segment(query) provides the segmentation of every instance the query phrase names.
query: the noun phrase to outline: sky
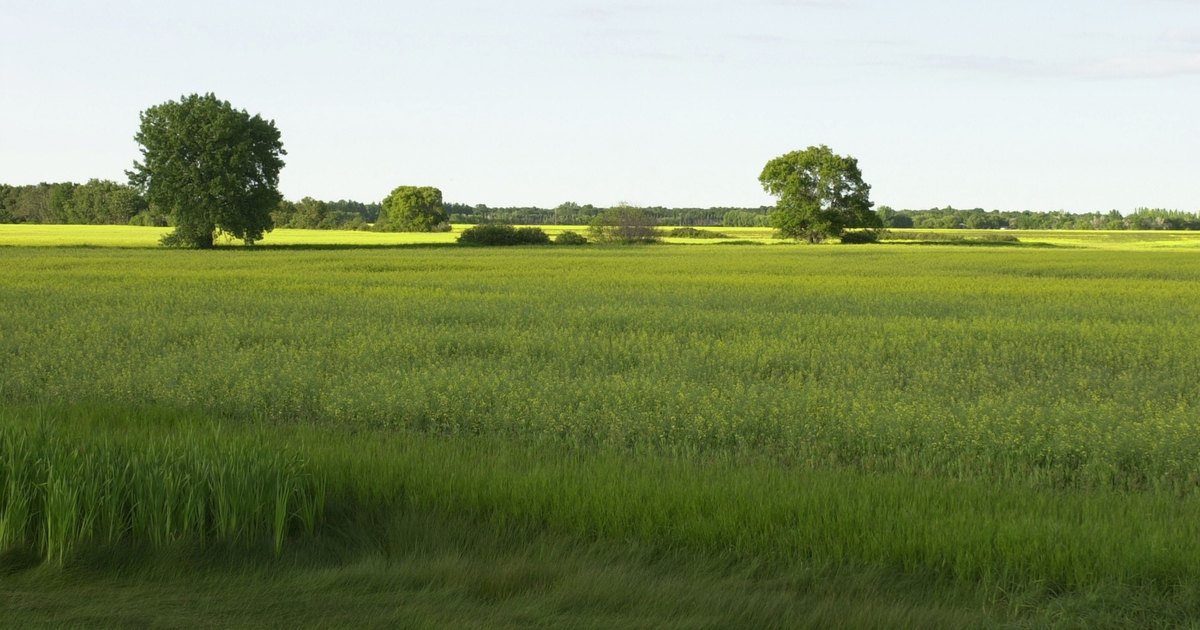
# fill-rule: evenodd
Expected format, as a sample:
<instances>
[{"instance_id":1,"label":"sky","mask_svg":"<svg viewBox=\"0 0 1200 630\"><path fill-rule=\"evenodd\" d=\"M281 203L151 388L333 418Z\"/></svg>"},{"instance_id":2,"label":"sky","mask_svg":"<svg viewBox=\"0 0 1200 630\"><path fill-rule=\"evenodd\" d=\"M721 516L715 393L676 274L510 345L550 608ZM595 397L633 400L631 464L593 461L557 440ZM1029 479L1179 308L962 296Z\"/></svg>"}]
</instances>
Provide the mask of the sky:
<instances>
[{"instance_id":1,"label":"sky","mask_svg":"<svg viewBox=\"0 0 1200 630\"><path fill-rule=\"evenodd\" d=\"M285 197L379 201L398 185L436 185L448 201L495 206L555 206L564 202L682 207L757 206L774 203L756 180L765 162L780 155L821 143L857 160L876 204L902 208L958 207L1008 210L1129 211L1142 206L1200 212L1200 0L697 0L315 1L0 0L0 182L120 180L139 154L134 139L141 110L188 94L211 92L239 108L275 121L288 154L279 185Z\"/></svg>"}]
</instances>

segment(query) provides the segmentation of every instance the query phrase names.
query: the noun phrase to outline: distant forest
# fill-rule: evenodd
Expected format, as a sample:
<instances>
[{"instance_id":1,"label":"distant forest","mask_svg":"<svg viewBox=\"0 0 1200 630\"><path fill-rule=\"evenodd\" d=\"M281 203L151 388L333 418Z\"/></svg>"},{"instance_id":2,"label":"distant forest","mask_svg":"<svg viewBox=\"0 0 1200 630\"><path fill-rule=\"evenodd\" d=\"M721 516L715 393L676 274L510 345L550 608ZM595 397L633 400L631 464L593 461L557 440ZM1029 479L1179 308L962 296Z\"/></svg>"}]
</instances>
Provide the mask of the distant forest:
<instances>
[{"instance_id":1,"label":"distant forest","mask_svg":"<svg viewBox=\"0 0 1200 630\"><path fill-rule=\"evenodd\" d=\"M46 183L18 186L0 184L0 223L169 225L167 215L150 205L134 187L112 181L93 179L85 183ZM943 208L898 210L883 205L877 209L886 227L907 228L1019 229L1200 230L1200 214L1164 209L1140 208L1126 215L1114 209L1106 213L1072 213L1060 210L1046 212ZM380 215L381 205L348 200L324 201L306 197L299 201L282 201L272 214L275 227L317 229L370 229ZM492 207L482 204L444 203L451 223L497 223L551 225L583 225L607 208L568 202L553 208L525 207ZM766 227L771 206L751 208L724 207L692 208L643 207L664 226Z\"/></svg>"}]
</instances>

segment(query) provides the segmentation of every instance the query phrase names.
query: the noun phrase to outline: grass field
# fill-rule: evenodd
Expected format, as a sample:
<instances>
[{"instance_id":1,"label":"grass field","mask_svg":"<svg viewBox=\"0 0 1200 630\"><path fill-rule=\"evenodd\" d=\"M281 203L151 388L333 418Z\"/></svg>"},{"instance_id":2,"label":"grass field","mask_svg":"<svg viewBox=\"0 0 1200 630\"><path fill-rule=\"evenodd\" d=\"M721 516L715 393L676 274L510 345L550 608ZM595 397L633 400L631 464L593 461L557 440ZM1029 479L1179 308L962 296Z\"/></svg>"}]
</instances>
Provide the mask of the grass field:
<instances>
[{"instance_id":1,"label":"grass field","mask_svg":"<svg viewBox=\"0 0 1200 630\"><path fill-rule=\"evenodd\" d=\"M204 252L137 248L130 228L114 228L109 242L134 248L0 247L0 553L0 615L22 625L337 625L355 617L363 625L796 626L1186 625L1200 615L1200 303L1190 298L1200 278L1191 234L1018 233L1022 244L1040 239L1056 247L726 245L721 247L230 249ZM6 244L34 242L16 228L0 234ZM340 233L295 233L295 244Z\"/></svg>"}]
</instances>

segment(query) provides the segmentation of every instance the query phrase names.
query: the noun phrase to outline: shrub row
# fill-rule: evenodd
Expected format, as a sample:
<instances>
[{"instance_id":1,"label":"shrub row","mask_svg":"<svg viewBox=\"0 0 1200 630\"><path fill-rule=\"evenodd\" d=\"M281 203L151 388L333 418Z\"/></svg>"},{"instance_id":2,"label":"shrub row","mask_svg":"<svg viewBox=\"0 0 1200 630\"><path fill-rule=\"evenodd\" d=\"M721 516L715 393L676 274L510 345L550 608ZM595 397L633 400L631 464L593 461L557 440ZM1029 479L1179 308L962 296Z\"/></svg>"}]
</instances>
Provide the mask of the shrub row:
<instances>
[{"instance_id":1,"label":"shrub row","mask_svg":"<svg viewBox=\"0 0 1200 630\"><path fill-rule=\"evenodd\" d=\"M474 246L546 245L551 243L551 238L539 227L525 227L517 228L511 225L503 224L480 224L467 229L456 239L459 244ZM581 245L587 243L587 239L579 234L570 231L559 234L554 240L555 244L570 245Z\"/></svg>"}]
</instances>

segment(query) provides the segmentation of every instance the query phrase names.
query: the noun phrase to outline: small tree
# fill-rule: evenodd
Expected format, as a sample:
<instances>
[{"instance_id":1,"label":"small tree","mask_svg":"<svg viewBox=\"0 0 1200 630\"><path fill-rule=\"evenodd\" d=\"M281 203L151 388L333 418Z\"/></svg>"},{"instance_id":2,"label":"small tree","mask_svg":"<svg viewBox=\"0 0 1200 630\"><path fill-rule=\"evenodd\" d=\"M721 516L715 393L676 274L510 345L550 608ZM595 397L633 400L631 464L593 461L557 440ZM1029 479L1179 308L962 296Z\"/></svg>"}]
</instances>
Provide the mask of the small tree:
<instances>
[{"instance_id":1,"label":"small tree","mask_svg":"<svg viewBox=\"0 0 1200 630\"><path fill-rule=\"evenodd\" d=\"M210 93L203 96L195 94L149 108L140 114L141 124L135 139L141 146L142 162L135 162L132 171L127 172L131 184L145 193L149 203L164 208L173 220L175 231L163 238L164 244L205 248L213 246L215 233L220 231L251 244L273 228L270 213L282 198L277 189L279 172L284 164L280 156L285 155L275 123L234 108Z\"/></svg>"},{"instance_id":2,"label":"small tree","mask_svg":"<svg viewBox=\"0 0 1200 630\"><path fill-rule=\"evenodd\" d=\"M443 204L441 191L433 187L400 186L396 188L383 200L379 223L381 228L386 231L417 232L427 232L436 231L439 226L448 222L448 217Z\"/></svg>"},{"instance_id":3,"label":"small tree","mask_svg":"<svg viewBox=\"0 0 1200 630\"><path fill-rule=\"evenodd\" d=\"M622 203L597 215L590 223L589 232L594 239L599 242L644 243L657 241L659 236L654 217L642 209Z\"/></svg>"},{"instance_id":4,"label":"small tree","mask_svg":"<svg viewBox=\"0 0 1200 630\"><path fill-rule=\"evenodd\" d=\"M829 237L839 236L848 228L881 228L878 216L871 209L872 203L869 199L870 186L864 183L855 158L835 155L828 146L821 145L783 155L767 162L758 180L765 190L780 199L770 215L770 222L783 238L803 239L811 243L820 242Z\"/></svg>"}]
</instances>

